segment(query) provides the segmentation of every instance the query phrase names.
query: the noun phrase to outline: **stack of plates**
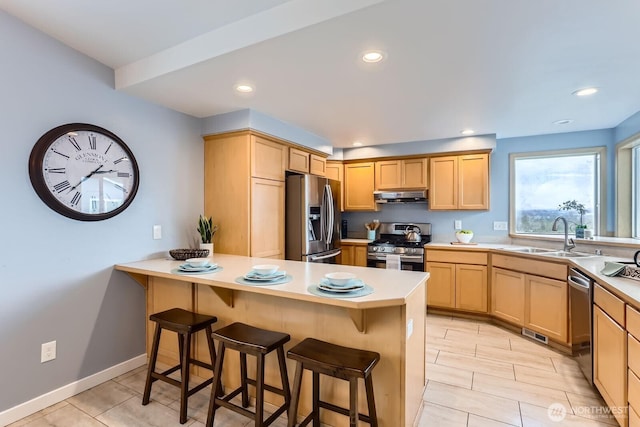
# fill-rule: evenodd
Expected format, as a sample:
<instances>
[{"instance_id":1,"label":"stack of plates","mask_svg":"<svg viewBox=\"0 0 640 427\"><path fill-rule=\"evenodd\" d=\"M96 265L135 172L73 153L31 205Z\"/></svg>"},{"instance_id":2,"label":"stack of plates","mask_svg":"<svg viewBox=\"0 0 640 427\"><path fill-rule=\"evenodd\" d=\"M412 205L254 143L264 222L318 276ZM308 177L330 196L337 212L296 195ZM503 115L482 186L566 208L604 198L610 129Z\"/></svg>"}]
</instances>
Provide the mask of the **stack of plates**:
<instances>
[{"instance_id":1,"label":"stack of plates","mask_svg":"<svg viewBox=\"0 0 640 427\"><path fill-rule=\"evenodd\" d=\"M286 271L280 270L270 274L259 274L253 270L243 276L244 279L250 281L262 282L266 282L273 281L285 278L287 274Z\"/></svg>"},{"instance_id":2,"label":"stack of plates","mask_svg":"<svg viewBox=\"0 0 640 427\"><path fill-rule=\"evenodd\" d=\"M345 293L357 291L365 288L365 283L361 280L357 278L351 279L346 283L344 284L337 285L333 283L327 278L323 278L318 285L318 289L328 292L337 293Z\"/></svg>"},{"instance_id":3,"label":"stack of plates","mask_svg":"<svg viewBox=\"0 0 640 427\"><path fill-rule=\"evenodd\" d=\"M209 263L199 266L194 266L188 263L184 263L178 266L178 271L186 273L196 273L209 272L214 270L219 267L217 263Z\"/></svg>"}]
</instances>

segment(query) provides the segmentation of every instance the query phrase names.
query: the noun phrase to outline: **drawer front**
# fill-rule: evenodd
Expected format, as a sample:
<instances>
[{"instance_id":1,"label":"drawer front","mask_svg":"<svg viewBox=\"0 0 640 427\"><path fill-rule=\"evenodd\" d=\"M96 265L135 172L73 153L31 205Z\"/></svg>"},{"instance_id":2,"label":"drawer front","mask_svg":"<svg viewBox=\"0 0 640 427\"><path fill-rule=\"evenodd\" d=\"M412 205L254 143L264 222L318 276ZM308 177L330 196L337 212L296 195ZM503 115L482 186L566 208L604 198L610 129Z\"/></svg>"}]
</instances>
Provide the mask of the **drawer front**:
<instances>
[{"instance_id":1,"label":"drawer front","mask_svg":"<svg viewBox=\"0 0 640 427\"><path fill-rule=\"evenodd\" d=\"M594 302L613 319L622 326L625 327L625 303L620 299L596 283L594 291Z\"/></svg>"},{"instance_id":2,"label":"drawer front","mask_svg":"<svg viewBox=\"0 0 640 427\"><path fill-rule=\"evenodd\" d=\"M630 406L629 409L629 427L640 427L640 417L634 407Z\"/></svg>"},{"instance_id":3,"label":"drawer front","mask_svg":"<svg viewBox=\"0 0 640 427\"><path fill-rule=\"evenodd\" d=\"M628 305L626 307L626 325L627 331L631 334L636 338L640 340L640 312L633 308ZM636 373L640 374L640 372Z\"/></svg>"},{"instance_id":4,"label":"drawer front","mask_svg":"<svg viewBox=\"0 0 640 427\"><path fill-rule=\"evenodd\" d=\"M454 250L434 250L426 249L426 261L435 262L444 262L462 264L466 264L487 265L487 252L477 252Z\"/></svg>"},{"instance_id":5,"label":"drawer front","mask_svg":"<svg viewBox=\"0 0 640 427\"><path fill-rule=\"evenodd\" d=\"M630 334L628 334L628 366L636 375L640 376L640 342ZM640 406L637 407L640 409Z\"/></svg>"},{"instance_id":6,"label":"drawer front","mask_svg":"<svg viewBox=\"0 0 640 427\"><path fill-rule=\"evenodd\" d=\"M512 256L496 254L492 254L492 265L495 267L500 267L505 269L527 273L559 280L566 281L568 276L567 265L563 263L546 262L530 258L524 258Z\"/></svg>"},{"instance_id":7,"label":"drawer front","mask_svg":"<svg viewBox=\"0 0 640 427\"><path fill-rule=\"evenodd\" d=\"M630 369L628 372L628 397L629 405L635 408L640 408L640 380Z\"/></svg>"}]
</instances>

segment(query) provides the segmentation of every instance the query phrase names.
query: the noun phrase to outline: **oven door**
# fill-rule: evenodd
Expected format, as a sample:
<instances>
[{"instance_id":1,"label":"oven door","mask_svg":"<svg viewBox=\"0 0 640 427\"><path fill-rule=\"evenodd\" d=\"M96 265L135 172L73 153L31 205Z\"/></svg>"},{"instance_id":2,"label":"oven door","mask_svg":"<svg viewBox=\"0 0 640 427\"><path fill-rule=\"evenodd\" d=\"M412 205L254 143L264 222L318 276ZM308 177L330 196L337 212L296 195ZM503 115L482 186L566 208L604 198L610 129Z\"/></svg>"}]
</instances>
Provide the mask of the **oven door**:
<instances>
[{"instance_id":1,"label":"oven door","mask_svg":"<svg viewBox=\"0 0 640 427\"><path fill-rule=\"evenodd\" d=\"M401 270L414 271L424 271L424 261L422 255L402 255L400 258L401 266ZM388 256L385 254L368 254L367 267L382 268L387 268L386 257Z\"/></svg>"}]
</instances>

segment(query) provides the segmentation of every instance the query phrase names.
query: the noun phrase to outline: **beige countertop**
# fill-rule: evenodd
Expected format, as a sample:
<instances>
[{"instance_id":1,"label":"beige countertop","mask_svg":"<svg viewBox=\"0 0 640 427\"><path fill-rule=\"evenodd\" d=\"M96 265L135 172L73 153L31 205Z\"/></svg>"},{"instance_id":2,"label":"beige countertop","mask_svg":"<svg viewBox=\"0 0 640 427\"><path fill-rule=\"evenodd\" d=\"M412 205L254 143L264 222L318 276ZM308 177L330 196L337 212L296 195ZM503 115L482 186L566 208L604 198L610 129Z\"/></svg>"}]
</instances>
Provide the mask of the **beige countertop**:
<instances>
[{"instance_id":1,"label":"beige countertop","mask_svg":"<svg viewBox=\"0 0 640 427\"><path fill-rule=\"evenodd\" d=\"M340 241L341 243L360 244L367 244L373 242L373 240L367 239L349 238L345 238L347 239L341 239Z\"/></svg>"},{"instance_id":2,"label":"beige countertop","mask_svg":"<svg viewBox=\"0 0 640 427\"><path fill-rule=\"evenodd\" d=\"M214 253L212 260L224 269L218 272L203 274L179 274L174 271L183 262L170 259L153 259L115 265L116 270L149 276L162 277L188 282L210 285L210 286L313 302L327 305L358 309L398 306L405 305L408 297L418 289L422 289L430 273L410 271L378 269L340 265L312 263L272 259L256 258ZM338 298L317 296L309 292L307 288L318 284L325 274L336 271L342 271L354 273L368 285L374 288L374 293L365 296L354 298ZM293 280L285 284L265 286L254 286L236 283L235 279L245 275L255 264L275 264L292 276Z\"/></svg>"}]
</instances>

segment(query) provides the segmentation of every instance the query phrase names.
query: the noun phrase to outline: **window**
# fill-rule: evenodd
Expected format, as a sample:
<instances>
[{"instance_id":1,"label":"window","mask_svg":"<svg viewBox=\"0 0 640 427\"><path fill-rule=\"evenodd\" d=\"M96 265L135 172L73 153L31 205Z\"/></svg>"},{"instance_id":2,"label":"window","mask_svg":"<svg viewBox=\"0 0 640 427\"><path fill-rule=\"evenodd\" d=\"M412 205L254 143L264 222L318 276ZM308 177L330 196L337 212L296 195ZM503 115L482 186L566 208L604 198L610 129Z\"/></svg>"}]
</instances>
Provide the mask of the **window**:
<instances>
[{"instance_id":1,"label":"window","mask_svg":"<svg viewBox=\"0 0 640 427\"><path fill-rule=\"evenodd\" d=\"M631 187L632 191L632 238L640 238L640 146L635 146L632 150L632 171L631 175L632 179Z\"/></svg>"},{"instance_id":2,"label":"window","mask_svg":"<svg viewBox=\"0 0 640 427\"><path fill-rule=\"evenodd\" d=\"M538 153L511 154L511 216L512 232L524 234L563 234L562 225L556 231L552 231L552 225L556 217L562 216L568 220L570 233L574 233L578 225L585 225L597 235L600 227L600 213L601 159L604 155L604 148L586 149ZM560 209L564 205L568 210Z\"/></svg>"}]
</instances>

